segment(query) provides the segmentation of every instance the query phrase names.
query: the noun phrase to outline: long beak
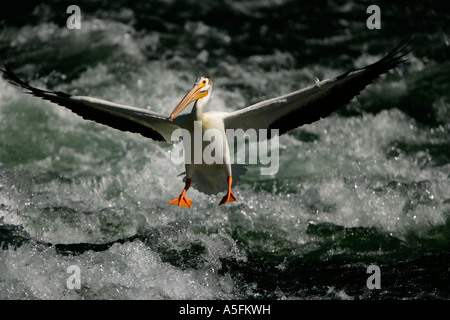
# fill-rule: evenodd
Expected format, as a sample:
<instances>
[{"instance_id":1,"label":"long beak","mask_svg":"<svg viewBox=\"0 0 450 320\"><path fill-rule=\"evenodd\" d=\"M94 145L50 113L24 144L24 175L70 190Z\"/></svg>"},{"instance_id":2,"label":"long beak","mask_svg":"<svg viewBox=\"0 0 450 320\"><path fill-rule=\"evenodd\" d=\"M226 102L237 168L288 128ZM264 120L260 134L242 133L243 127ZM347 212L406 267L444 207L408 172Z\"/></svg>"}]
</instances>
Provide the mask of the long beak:
<instances>
[{"instance_id":1,"label":"long beak","mask_svg":"<svg viewBox=\"0 0 450 320\"><path fill-rule=\"evenodd\" d=\"M208 91L200 91L202 87L198 85L194 85L192 89L190 91L178 104L174 109L171 114L169 118L171 120L177 116L186 106L195 101L208 95Z\"/></svg>"}]
</instances>

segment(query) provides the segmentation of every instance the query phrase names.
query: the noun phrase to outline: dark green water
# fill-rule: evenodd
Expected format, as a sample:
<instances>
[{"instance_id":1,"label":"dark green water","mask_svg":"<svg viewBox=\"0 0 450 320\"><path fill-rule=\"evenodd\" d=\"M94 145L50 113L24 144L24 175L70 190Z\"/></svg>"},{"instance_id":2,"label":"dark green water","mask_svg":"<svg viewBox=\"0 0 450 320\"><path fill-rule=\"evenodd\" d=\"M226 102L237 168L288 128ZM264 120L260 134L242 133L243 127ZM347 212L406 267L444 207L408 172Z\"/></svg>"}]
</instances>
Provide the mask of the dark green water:
<instances>
[{"instance_id":1,"label":"dark green water","mask_svg":"<svg viewBox=\"0 0 450 320\"><path fill-rule=\"evenodd\" d=\"M207 73L215 79L215 90L208 109L229 111L304 87L318 79L332 78L349 69L369 65L391 50L406 34L415 34L408 61L367 88L360 96L328 118L280 136L280 168L275 176L260 176L258 166L252 166L235 190L239 201L219 208L220 196L208 196L193 190L188 192L195 205L188 210L167 205L184 187L178 175L185 169L170 162L171 146L88 122L62 108L28 96L0 78L0 298L6 299L450 299L450 59L450 5L443 1L368 1L239 1L166 1L78 1L81 12L81 30L69 30L66 26L68 4L58 1L16 3L9 0L0 4L0 59L35 86L97 97L169 114L198 76ZM381 29L368 30L366 8L373 3L381 9ZM80 268L81 289L67 288L68 267L74 265ZM380 289L368 289L369 265L380 267Z\"/></svg>"}]
</instances>

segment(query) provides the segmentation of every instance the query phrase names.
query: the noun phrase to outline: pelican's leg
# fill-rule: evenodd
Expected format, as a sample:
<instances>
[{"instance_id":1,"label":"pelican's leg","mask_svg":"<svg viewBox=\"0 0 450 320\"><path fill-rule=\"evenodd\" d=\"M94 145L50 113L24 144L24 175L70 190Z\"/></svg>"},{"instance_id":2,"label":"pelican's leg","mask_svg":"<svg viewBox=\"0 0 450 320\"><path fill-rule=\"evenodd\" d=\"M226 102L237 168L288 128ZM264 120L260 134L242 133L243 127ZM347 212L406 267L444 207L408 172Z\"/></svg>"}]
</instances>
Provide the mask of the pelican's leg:
<instances>
[{"instance_id":1,"label":"pelican's leg","mask_svg":"<svg viewBox=\"0 0 450 320\"><path fill-rule=\"evenodd\" d=\"M192 203L192 200L188 199L185 195L191 184L191 178L188 178L187 177L185 186L180 196L169 202L169 204L176 205L184 207L191 207Z\"/></svg>"},{"instance_id":2,"label":"pelican's leg","mask_svg":"<svg viewBox=\"0 0 450 320\"><path fill-rule=\"evenodd\" d=\"M232 181L232 177L230 176L228 176L227 179L228 185L228 189L227 193L223 198L219 205L225 204L229 202L236 201L236 197L234 195L231 190Z\"/></svg>"}]
</instances>

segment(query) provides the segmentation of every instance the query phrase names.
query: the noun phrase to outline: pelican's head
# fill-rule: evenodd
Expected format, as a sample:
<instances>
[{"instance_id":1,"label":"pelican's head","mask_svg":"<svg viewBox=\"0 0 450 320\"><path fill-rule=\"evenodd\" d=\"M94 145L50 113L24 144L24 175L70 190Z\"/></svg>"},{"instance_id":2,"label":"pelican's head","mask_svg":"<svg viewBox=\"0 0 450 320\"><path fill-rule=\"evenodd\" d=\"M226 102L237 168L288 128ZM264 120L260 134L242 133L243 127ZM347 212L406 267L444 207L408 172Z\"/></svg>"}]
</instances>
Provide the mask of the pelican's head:
<instances>
[{"instance_id":1,"label":"pelican's head","mask_svg":"<svg viewBox=\"0 0 450 320\"><path fill-rule=\"evenodd\" d=\"M177 116L184 108L192 102L197 101L201 104L202 108L210 99L213 87L213 81L211 77L207 76L203 76L198 78L195 83L193 87L189 92L178 104L174 109L169 117L171 120Z\"/></svg>"}]
</instances>

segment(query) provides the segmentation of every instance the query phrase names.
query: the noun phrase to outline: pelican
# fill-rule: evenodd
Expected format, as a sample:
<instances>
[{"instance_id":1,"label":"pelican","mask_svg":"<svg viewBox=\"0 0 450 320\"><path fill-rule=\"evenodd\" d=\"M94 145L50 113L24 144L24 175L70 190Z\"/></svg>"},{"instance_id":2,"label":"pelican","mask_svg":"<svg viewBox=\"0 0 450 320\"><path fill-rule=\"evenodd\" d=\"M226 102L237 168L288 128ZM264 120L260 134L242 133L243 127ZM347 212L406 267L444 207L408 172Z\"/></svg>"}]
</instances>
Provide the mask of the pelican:
<instances>
[{"instance_id":1,"label":"pelican","mask_svg":"<svg viewBox=\"0 0 450 320\"><path fill-rule=\"evenodd\" d=\"M82 117L113 128L139 134L157 141L170 143L173 132L181 128L193 132L196 121L201 123L203 132L209 129L215 129L222 133L224 138L226 129L241 129L245 131L251 128L256 130L265 129L277 129L280 135L305 124L309 124L327 116L349 102L378 77L407 60L402 58L410 52L407 48L410 37L406 37L387 55L378 61L363 68L348 71L332 79L317 81L309 86L282 96L272 98L233 112L204 112L204 108L210 100L214 84L211 76L201 76L195 82L192 88L176 106L169 116L146 109L119 104L92 97L71 95L60 91L51 91L35 88L18 78L5 63L3 72L13 84L27 90L25 92L65 107ZM233 177L236 182L246 170L238 166L234 169L229 160L218 163L208 164L204 162L198 163L185 163L185 184L181 194L168 203L183 207L192 207L192 200L185 196L191 186L207 194L216 194L222 190L227 192L219 204L225 204L237 200L232 191ZM225 161L229 152L227 143L223 143L221 153ZM193 106L189 113L181 113L192 102Z\"/></svg>"}]
</instances>

